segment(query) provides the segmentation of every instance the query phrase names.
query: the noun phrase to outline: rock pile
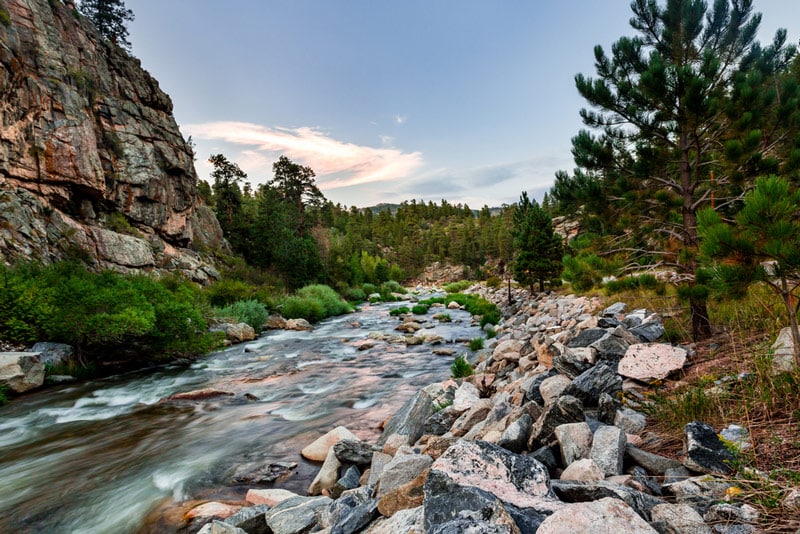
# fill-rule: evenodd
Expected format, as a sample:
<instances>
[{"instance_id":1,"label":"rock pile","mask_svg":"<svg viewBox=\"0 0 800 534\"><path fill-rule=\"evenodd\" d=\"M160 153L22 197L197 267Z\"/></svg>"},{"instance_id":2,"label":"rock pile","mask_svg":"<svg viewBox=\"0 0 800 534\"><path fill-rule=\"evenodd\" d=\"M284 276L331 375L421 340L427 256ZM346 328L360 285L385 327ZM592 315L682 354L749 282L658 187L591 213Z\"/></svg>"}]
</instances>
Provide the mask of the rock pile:
<instances>
[{"instance_id":1,"label":"rock pile","mask_svg":"<svg viewBox=\"0 0 800 534\"><path fill-rule=\"evenodd\" d=\"M377 444L363 443L340 427L314 445L314 458L324 462L306 497L273 490L251 490L246 499L255 506L205 526L201 532L348 533L418 533L693 532L755 532L759 513L747 504L721 503L733 485L722 476L730 471L731 455L711 427L699 421L687 425L685 459L679 461L637 448L646 425L646 415L636 410L637 402L621 402L631 396L636 382L660 379L682 368L689 352L657 341L664 333L659 316L640 309L627 314L623 303L596 312L600 303L594 299L570 296L541 296L525 301L518 292L515 304L505 307L506 319L496 328L499 335L484 351L475 375L458 383L450 380L423 388L388 421ZM505 292L494 293L482 288L485 298L506 299Z\"/></svg>"}]
</instances>

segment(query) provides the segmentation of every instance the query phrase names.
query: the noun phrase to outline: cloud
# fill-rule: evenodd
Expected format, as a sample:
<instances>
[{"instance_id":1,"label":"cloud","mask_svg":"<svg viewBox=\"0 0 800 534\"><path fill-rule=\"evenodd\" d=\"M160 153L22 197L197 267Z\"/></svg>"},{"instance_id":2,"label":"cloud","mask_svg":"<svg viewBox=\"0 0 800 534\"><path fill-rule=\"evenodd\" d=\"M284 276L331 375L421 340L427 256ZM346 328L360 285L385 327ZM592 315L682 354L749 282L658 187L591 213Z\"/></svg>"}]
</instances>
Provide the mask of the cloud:
<instances>
[{"instance_id":1,"label":"cloud","mask_svg":"<svg viewBox=\"0 0 800 534\"><path fill-rule=\"evenodd\" d=\"M271 165L281 153L294 161L311 167L315 171L319 185L327 189L392 180L407 177L422 166L423 158L420 152L407 153L391 147L376 148L339 141L314 128L304 127L292 129L277 127L272 128L252 123L221 121L187 125L183 127L194 139L221 142L243 147L238 158L230 157L249 172L256 170L271 176Z\"/></svg>"},{"instance_id":2,"label":"cloud","mask_svg":"<svg viewBox=\"0 0 800 534\"><path fill-rule=\"evenodd\" d=\"M396 114L394 117L394 122L395 120L396 124L401 125L405 123L407 119L407 117L402 115Z\"/></svg>"}]
</instances>

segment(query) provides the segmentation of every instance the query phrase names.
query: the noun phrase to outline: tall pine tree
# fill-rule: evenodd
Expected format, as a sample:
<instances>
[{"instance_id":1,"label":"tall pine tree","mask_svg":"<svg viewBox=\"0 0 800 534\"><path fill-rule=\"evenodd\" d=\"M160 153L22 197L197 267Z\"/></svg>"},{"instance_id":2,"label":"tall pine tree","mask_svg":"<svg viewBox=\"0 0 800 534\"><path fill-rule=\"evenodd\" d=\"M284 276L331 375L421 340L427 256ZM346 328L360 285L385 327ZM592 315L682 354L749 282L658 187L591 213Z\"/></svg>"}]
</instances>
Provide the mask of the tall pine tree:
<instances>
[{"instance_id":1,"label":"tall pine tree","mask_svg":"<svg viewBox=\"0 0 800 534\"><path fill-rule=\"evenodd\" d=\"M550 216L536 201L528 198L527 193L523 192L514 211L512 235L516 252L513 265L514 277L519 283L530 286L532 293L534 282L538 282L539 292L544 291L544 283L559 277L563 269L563 242L561 237L555 233Z\"/></svg>"},{"instance_id":2,"label":"tall pine tree","mask_svg":"<svg viewBox=\"0 0 800 534\"><path fill-rule=\"evenodd\" d=\"M712 171L723 156L720 149L732 137L737 126L728 116L735 87L754 66L764 52L754 40L761 16L752 12L752 0L714 0L712 7L702 0L667 0L663 5L655 0L633 0L631 25L638 35L621 38L613 45L610 58L600 46L595 47L597 78L576 75L576 87L592 108L580 110L584 123L598 134L583 130L573 140L573 154L578 168L573 178L562 173L552 195L559 201L578 201L592 197L591 192L599 192L605 201L596 200L591 204L609 223L623 228L629 238L628 253L642 255L634 259L675 269L683 281L680 291L690 302L693 335L697 340L710 335L705 288L696 280L697 260L697 210L710 202L714 188L731 181L721 173L714 184ZM576 195L573 188L590 194ZM778 53L794 54L789 48Z\"/></svg>"},{"instance_id":3,"label":"tall pine tree","mask_svg":"<svg viewBox=\"0 0 800 534\"><path fill-rule=\"evenodd\" d=\"M129 51L131 48L131 44L128 40L128 30L126 24L134 20L134 15L131 9L126 8L123 0L81 0L79 8L82 14L92 21L101 34L116 44Z\"/></svg>"}]
</instances>

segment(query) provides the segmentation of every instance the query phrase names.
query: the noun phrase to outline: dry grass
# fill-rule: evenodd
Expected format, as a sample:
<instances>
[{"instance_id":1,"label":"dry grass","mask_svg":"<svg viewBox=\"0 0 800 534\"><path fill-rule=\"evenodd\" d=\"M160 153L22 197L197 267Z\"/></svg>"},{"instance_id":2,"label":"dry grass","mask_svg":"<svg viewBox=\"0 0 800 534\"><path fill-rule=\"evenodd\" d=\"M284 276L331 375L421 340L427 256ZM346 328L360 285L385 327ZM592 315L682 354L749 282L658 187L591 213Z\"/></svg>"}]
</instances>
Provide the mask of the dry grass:
<instances>
[{"instance_id":1,"label":"dry grass","mask_svg":"<svg viewBox=\"0 0 800 534\"><path fill-rule=\"evenodd\" d=\"M800 510L786 508L781 501L788 490L800 488L800 371L774 376L771 372L770 345L786 321L781 303L765 288L754 288L745 300L737 301L709 302L709 313L715 332L713 338L696 344L690 343L688 312L673 295L658 296L641 292L615 295L612 299L628 303L630 307L643 307L659 312L663 317L670 341L686 343L695 352L680 376L657 386L649 393L652 401L648 408L653 424L645 438L644 448L678 459L682 455L683 425L698 418L721 430L729 424L738 424L748 429L753 448L739 455L737 469L738 485L744 491L737 498L761 509L763 522L759 527L768 532L796 532L800 526ZM752 475L754 469L762 475Z\"/></svg>"}]
</instances>

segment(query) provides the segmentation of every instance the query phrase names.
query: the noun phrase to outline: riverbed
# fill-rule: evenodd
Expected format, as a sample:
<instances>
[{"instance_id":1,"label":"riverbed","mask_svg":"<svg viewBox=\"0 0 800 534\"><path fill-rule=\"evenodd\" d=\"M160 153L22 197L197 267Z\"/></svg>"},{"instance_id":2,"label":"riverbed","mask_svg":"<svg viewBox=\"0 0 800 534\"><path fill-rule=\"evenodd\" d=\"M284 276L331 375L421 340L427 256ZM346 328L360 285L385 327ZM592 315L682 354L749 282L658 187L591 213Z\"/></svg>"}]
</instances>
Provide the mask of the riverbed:
<instances>
[{"instance_id":1,"label":"riverbed","mask_svg":"<svg viewBox=\"0 0 800 534\"><path fill-rule=\"evenodd\" d=\"M299 450L329 429L342 424L363 439L373 441L380 435L380 425L422 386L447 378L453 356L435 356L434 348L453 348L458 355L468 353L465 342L481 334L467 311L434 308L421 319L425 328L418 335L438 334L444 342L438 346L376 341L372 347L359 351L358 343L370 345L370 333L394 334L398 319L389 315L390 310L405 303L365 305L358 312L327 320L315 326L313 332L269 331L252 342L207 355L188 366L173 366L53 388L21 396L0 409L0 532L54 532L111 533L142 532L147 515L166 504L209 498L242 499L249 487L271 487L241 483L242 475L271 463L296 462L299 466L275 484L303 494L317 466L302 461ZM207 388L233 393L200 401L162 402L169 395ZM433 315L447 312L452 322L438 322Z\"/></svg>"}]
</instances>

